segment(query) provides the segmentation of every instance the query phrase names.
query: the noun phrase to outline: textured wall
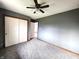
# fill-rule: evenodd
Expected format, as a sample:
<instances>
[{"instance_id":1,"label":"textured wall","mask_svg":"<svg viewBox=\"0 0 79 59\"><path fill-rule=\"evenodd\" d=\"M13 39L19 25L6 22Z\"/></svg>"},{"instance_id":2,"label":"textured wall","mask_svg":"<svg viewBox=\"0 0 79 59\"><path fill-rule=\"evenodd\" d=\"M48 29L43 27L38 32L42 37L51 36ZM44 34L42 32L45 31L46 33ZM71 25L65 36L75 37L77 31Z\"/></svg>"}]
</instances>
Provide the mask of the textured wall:
<instances>
[{"instance_id":1,"label":"textured wall","mask_svg":"<svg viewBox=\"0 0 79 59\"><path fill-rule=\"evenodd\" d=\"M4 46L4 42L3 44L4 41L4 37L5 39L4 34L4 24L3 15L0 14L0 48L3 48Z\"/></svg>"},{"instance_id":2,"label":"textured wall","mask_svg":"<svg viewBox=\"0 0 79 59\"><path fill-rule=\"evenodd\" d=\"M77 53L79 53L79 45L78 47L79 43L79 9L75 9L75 10L70 11L58 14L43 18L42 18L38 20L39 22L39 29L38 38L42 40L43 40L56 45L67 49Z\"/></svg>"}]
</instances>

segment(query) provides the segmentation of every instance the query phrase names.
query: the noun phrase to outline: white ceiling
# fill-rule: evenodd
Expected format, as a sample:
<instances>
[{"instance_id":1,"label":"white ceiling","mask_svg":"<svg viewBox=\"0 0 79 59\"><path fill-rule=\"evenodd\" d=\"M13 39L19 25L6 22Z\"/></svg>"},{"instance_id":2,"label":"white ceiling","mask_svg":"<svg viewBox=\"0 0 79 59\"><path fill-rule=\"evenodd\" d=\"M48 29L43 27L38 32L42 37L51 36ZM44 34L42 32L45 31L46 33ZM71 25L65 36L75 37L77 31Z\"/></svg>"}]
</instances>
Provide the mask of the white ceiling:
<instances>
[{"instance_id":1,"label":"white ceiling","mask_svg":"<svg viewBox=\"0 0 79 59\"><path fill-rule=\"evenodd\" d=\"M25 7L30 6L34 6L34 1L32 0L0 0L0 7L3 8L16 12L29 16L34 19L36 19L48 16L52 15L63 12L74 9L79 8L79 0L38 0L39 3L47 2L45 3L50 5L50 7L42 10L46 11L45 12L44 14L38 11L36 14L33 14L33 11L35 11L35 9L31 10L33 9L28 9Z\"/></svg>"}]
</instances>

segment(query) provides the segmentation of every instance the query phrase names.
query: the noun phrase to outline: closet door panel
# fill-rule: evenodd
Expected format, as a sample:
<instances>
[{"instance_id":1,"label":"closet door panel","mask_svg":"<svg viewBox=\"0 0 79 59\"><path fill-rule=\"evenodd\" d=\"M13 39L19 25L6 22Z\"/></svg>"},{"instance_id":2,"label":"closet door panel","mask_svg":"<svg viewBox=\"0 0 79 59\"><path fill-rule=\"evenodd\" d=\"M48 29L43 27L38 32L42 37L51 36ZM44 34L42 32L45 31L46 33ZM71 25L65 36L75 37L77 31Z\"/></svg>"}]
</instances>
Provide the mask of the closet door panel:
<instances>
[{"instance_id":1,"label":"closet door panel","mask_svg":"<svg viewBox=\"0 0 79 59\"><path fill-rule=\"evenodd\" d=\"M18 21L20 22L19 28L20 26L19 31L20 31L19 34L20 43L23 42L27 41L27 20L22 20Z\"/></svg>"},{"instance_id":2,"label":"closet door panel","mask_svg":"<svg viewBox=\"0 0 79 59\"><path fill-rule=\"evenodd\" d=\"M5 45L6 47L9 46L13 45L18 43L18 23L19 23L17 18L7 17L5 17Z\"/></svg>"},{"instance_id":3,"label":"closet door panel","mask_svg":"<svg viewBox=\"0 0 79 59\"><path fill-rule=\"evenodd\" d=\"M30 37L33 38L37 38L38 26L38 22L33 23L35 22L31 22L30 29Z\"/></svg>"}]
</instances>

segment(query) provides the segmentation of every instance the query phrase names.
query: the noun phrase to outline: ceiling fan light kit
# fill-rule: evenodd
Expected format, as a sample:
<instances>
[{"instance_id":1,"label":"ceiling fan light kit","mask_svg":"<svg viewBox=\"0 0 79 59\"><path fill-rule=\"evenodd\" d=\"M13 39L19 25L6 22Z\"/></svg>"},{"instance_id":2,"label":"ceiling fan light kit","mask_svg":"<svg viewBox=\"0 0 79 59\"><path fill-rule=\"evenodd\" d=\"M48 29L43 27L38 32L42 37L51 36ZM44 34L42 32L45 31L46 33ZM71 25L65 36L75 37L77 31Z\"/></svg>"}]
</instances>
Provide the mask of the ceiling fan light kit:
<instances>
[{"instance_id":1,"label":"ceiling fan light kit","mask_svg":"<svg viewBox=\"0 0 79 59\"><path fill-rule=\"evenodd\" d=\"M46 3L43 3L39 4L37 0L34 0L35 6L36 7L27 7L25 8L31 9L35 9L37 10L33 12L35 15L36 11L41 11L39 12L46 13L41 9L45 8L48 8L50 6L48 5L41 6Z\"/></svg>"}]
</instances>

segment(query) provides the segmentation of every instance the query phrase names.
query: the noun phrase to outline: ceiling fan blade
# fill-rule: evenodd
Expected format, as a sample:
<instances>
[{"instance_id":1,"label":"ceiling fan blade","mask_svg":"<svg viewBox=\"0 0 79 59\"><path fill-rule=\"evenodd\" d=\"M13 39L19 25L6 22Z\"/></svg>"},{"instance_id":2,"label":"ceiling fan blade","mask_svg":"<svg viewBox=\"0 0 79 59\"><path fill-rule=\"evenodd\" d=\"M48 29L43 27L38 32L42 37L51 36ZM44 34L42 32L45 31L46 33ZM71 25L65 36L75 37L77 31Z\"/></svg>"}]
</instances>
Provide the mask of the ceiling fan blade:
<instances>
[{"instance_id":1,"label":"ceiling fan blade","mask_svg":"<svg viewBox=\"0 0 79 59\"><path fill-rule=\"evenodd\" d=\"M37 4L38 6L38 4L37 0L34 0L36 6Z\"/></svg>"},{"instance_id":2,"label":"ceiling fan blade","mask_svg":"<svg viewBox=\"0 0 79 59\"><path fill-rule=\"evenodd\" d=\"M46 8L50 6L48 5L44 5L46 6L42 6L39 8Z\"/></svg>"},{"instance_id":3,"label":"ceiling fan blade","mask_svg":"<svg viewBox=\"0 0 79 59\"><path fill-rule=\"evenodd\" d=\"M35 9L35 7L27 7L25 8Z\"/></svg>"},{"instance_id":4,"label":"ceiling fan blade","mask_svg":"<svg viewBox=\"0 0 79 59\"><path fill-rule=\"evenodd\" d=\"M42 13L45 13L43 10L39 9Z\"/></svg>"}]
</instances>

